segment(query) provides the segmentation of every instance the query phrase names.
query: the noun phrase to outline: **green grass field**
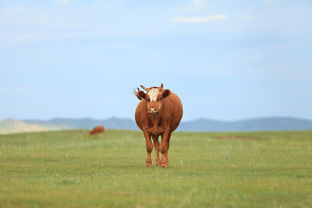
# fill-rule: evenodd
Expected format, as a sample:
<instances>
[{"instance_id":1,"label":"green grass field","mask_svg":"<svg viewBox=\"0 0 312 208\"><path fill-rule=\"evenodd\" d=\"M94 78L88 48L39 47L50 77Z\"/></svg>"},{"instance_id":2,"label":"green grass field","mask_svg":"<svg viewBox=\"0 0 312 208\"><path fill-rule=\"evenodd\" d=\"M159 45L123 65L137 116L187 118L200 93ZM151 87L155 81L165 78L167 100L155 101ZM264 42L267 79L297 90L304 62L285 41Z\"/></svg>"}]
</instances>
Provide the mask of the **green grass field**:
<instances>
[{"instance_id":1,"label":"green grass field","mask_svg":"<svg viewBox=\"0 0 312 208\"><path fill-rule=\"evenodd\" d=\"M312 131L294 132L225 133L175 133L172 138L169 155L170 167L166 169L155 166L153 153L153 168L145 168L146 151L144 139L141 132L129 131L117 131L109 130L105 134L88 137L87 131L79 130L77 131L59 131L53 132L0 135L0 207L128 207L140 208L151 207L170 207L174 208L187 207L195 208L204 207L312 207Z\"/></svg>"}]
</instances>

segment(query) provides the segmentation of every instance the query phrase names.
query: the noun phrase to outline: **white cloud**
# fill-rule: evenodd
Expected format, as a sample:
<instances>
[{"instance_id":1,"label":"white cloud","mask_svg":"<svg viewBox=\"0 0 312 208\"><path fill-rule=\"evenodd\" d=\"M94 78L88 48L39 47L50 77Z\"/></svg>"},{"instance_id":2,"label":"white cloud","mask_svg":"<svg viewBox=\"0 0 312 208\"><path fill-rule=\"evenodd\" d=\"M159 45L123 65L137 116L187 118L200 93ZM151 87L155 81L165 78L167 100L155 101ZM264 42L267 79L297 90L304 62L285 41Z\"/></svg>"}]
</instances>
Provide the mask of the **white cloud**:
<instances>
[{"instance_id":1,"label":"white cloud","mask_svg":"<svg viewBox=\"0 0 312 208\"><path fill-rule=\"evenodd\" d=\"M265 0L267 4L268 3L269 4L278 2L279 1L281 0Z\"/></svg>"},{"instance_id":2,"label":"white cloud","mask_svg":"<svg viewBox=\"0 0 312 208\"><path fill-rule=\"evenodd\" d=\"M175 15L171 20L172 22L187 23L195 24L198 23L205 23L228 19L228 16L223 14L217 15L207 16L203 13L206 13L208 9L208 5L206 1L204 0L192 0L192 2L188 5L186 7L180 8L175 9L175 10L178 14ZM184 14L188 13L187 14L187 15Z\"/></svg>"},{"instance_id":3,"label":"white cloud","mask_svg":"<svg viewBox=\"0 0 312 208\"><path fill-rule=\"evenodd\" d=\"M207 4L205 1L206 0L192 0L192 3L187 6L183 8L177 8L176 11L178 12L189 13L194 12L198 12L206 9L208 5Z\"/></svg>"},{"instance_id":4,"label":"white cloud","mask_svg":"<svg viewBox=\"0 0 312 208\"><path fill-rule=\"evenodd\" d=\"M224 20L228 19L228 16L224 15L216 15L214 16L198 17L192 17L178 16L173 18L172 20L173 22L188 23L203 23L212 22L220 20Z\"/></svg>"}]
</instances>

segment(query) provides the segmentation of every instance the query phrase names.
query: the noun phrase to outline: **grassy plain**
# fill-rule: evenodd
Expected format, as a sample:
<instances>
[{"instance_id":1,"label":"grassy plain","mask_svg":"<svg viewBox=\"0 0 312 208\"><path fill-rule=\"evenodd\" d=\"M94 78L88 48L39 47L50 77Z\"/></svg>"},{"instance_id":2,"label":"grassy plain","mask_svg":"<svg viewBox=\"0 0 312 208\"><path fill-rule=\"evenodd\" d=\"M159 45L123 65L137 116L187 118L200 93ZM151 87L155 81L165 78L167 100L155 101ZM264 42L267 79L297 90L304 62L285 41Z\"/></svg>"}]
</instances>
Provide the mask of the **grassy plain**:
<instances>
[{"instance_id":1,"label":"grassy plain","mask_svg":"<svg viewBox=\"0 0 312 208\"><path fill-rule=\"evenodd\" d=\"M312 131L292 132L262 132L240 133L194 133L178 132L173 135L169 153L170 167L165 169L154 166L154 159L152 168L145 168L145 144L142 133L134 131L125 131L109 130L104 134L89 137L84 129L76 131L63 131L0 135L0 207L126 207L143 208L148 207L167 208L198 207L312 207Z\"/></svg>"}]
</instances>

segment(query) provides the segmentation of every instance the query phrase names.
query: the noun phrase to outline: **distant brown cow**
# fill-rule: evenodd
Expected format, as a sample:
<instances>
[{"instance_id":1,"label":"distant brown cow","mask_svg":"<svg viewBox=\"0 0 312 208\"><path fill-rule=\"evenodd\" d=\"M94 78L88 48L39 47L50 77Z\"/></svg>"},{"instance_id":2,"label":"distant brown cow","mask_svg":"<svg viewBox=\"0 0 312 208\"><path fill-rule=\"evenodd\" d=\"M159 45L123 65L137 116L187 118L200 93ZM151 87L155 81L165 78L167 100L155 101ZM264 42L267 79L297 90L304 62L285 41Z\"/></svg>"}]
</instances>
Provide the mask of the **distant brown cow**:
<instances>
[{"instance_id":1,"label":"distant brown cow","mask_svg":"<svg viewBox=\"0 0 312 208\"><path fill-rule=\"evenodd\" d=\"M141 100L136 109L135 114L135 119L138 126L143 132L146 142L147 157L146 162L147 167L152 167L151 153L153 149L153 144L154 142L154 146L156 155L156 165L163 167L168 167L169 164L168 159L168 153L170 141L171 134L178 126L182 117L183 113L182 104L178 96L172 92L168 89L163 89L163 84L159 87L155 87L147 88L141 85L141 88L145 90L146 93L137 88L139 90L134 92L137 98ZM159 154L159 150L163 154L160 161ZM161 136L161 145L159 142L157 137ZM152 144L151 136L153 140Z\"/></svg>"},{"instance_id":2,"label":"distant brown cow","mask_svg":"<svg viewBox=\"0 0 312 208\"><path fill-rule=\"evenodd\" d=\"M104 126L102 125L98 126L97 126L90 131L89 134L89 135L93 135L99 133L104 133Z\"/></svg>"}]
</instances>

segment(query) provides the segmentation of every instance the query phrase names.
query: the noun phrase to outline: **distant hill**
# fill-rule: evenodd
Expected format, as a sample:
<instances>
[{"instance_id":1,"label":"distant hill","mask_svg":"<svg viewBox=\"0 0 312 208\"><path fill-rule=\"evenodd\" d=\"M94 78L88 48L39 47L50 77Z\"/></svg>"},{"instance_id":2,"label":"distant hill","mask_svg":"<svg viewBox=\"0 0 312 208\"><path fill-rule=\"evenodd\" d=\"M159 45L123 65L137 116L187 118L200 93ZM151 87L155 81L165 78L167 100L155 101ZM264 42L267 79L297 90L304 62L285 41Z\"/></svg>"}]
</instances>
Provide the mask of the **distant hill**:
<instances>
[{"instance_id":1,"label":"distant hill","mask_svg":"<svg viewBox=\"0 0 312 208\"><path fill-rule=\"evenodd\" d=\"M295 130L312 130L312 121L310 120L298 118L288 117L268 117L264 118L260 118L250 119L235 121L220 121L201 118L193 121L185 122L181 123L178 130L185 131L272 131Z\"/></svg>"},{"instance_id":2,"label":"distant hill","mask_svg":"<svg viewBox=\"0 0 312 208\"><path fill-rule=\"evenodd\" d=\"M203 118L191 121L182 122L177 130L184 131L251 131L290 130L312 130L312 121L305 119L289 117L267 117L265 118L260 118L250 119L235 121L224 121L212 120ZM37 120L25 120L23 121L30 124L39 125L48 125L57 126L60 128L85 129L90 129L98 125L103 125L109 129L133 129L138 130L138 128L133 120L129 119L117 118L113 117L108 119L100 120L86 118L82 119L54 119L45 121Z\"/></svg>"},{"instance_id":3,"label":"distant hill","mask_svg":"<svg viewBox=\"0 0 312 208\"><path fill-rule=\"evenodd\" d=\"M100 125L104 125L106 127L104 128L113 129L137 129L137 127L134 121L130 119L128 119L112 117L112 118L100 120L87 118L75 119L57 118L49 120L22 120L26 123L37 125L41 125L40 126L44 125L48 126L49 125L56 126L60 128L75 129L90 129L96 126Z\"/></svg>"},{"instance_id":4,"label":"distant hill","mask_svg":"<svg viewBox=\"0 0 312 208\"><path fill-rule=\"evenodd\" d=\"M0 120L0 134L14 133L21 132L31 132L44 131L51 130L53 129L51 126L51 128L29 124L24 122L11 119Z\"/></svg>"},{"instance_id":5,"label":"distant hill","mask_svg":"<svg viewBox=\"0 0 312 208\"><path fill-rule=\"evenodd\" d=\"M296 130L312 130L312 121L305 119L289 117L267 117L265 118L259 118L234 121L224 121L212 120L203 118L191 121L182 122L177 131L211 131L215 132L234 131L273 131ZM104 125L108 129L128 129L139 130L134 121L135 120L129 119L118 118L112 117L114 118L104 119L103 120L86 118L78 119L57 118L49 120L29 120L17 121L10 119L0 121L0 133L24 132L53 130L62 129L90 129L98 125Z\"/></svg>"}]
</instances>

